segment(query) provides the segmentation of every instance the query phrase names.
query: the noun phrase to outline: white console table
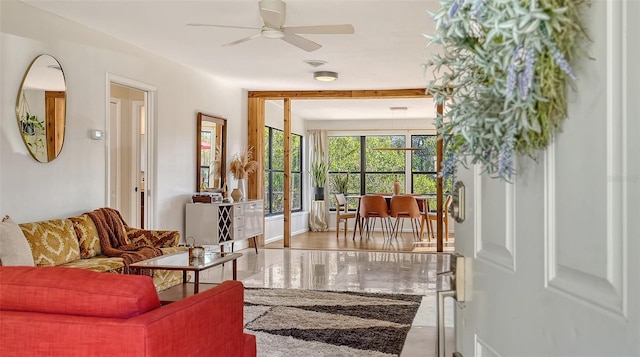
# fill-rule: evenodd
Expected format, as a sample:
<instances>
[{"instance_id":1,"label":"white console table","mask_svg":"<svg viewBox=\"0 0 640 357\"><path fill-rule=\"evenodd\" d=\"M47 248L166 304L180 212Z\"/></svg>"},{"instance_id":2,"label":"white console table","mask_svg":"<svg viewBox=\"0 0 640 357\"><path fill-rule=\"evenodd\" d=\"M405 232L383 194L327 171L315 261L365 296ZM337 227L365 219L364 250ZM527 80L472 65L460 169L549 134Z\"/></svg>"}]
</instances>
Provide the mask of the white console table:
<instances>
[{"instance_id":1,"label":"white console table","mask_svg":"<svg viewBox=\"0 0 640 357\"><path fill-rule=\"evenodd\" d=\"M193 238L196 245L223 245L231 242L233 252L233 243L242 240L253 239L254 247L258 254L256 236L264 233L264 207L263 200L246 200L237 202L209 203L187 203L186 208L186 216L185 239Z\"/></svg>"}]
</instances>

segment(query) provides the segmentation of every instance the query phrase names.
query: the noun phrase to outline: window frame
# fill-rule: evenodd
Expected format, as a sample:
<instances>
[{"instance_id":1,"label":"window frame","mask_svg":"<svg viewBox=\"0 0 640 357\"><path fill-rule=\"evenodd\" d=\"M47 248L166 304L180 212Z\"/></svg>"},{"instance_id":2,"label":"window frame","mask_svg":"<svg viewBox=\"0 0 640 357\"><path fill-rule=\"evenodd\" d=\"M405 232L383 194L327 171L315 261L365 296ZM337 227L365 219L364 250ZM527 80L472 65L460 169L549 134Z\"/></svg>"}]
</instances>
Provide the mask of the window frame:
<instances>
[{"instance_id":1,"label":"window frame","mask_svg":"<svg viewBox=\"0 0 640 357\"><path fill-rule=\"evenodd\" d=\"M265 217L281 215L284 215L284 210L278 211L274 211L273 188L274 173L282 173L284 176L284 169L274 169L273 150L273 133L275 130L284 134L283 130L273 127L265 125L265 129L269 134L265 133L265 143L268 145L264 153L269 156L264 165L265 175L265 190L264 211ZM301 212L303 209L303 194L304 190L303 167L303 136L295 133L291 133L292 137L297 137L300 142L298 149L298 156L299 160L298 165L299 170L294 170L295 164L291 163L292 168L291 173L292 177L295 175L299 175L300 179L300 186L299 201L297 204L298 208L290 210L292 213L297 212ZM290 185L293 192L295 189L294 185ZM295 196L292 191L291 196L292 200ZM292 206L292 207L296 206L292 201Z\"/></svg>"},{"instance_id":2,"label":"window frame","mask_svg":"<svg viewBox=\"0 0 640 357\"><path fill-rule=\"evenodd\" d=\"M432 137L437 137L437 133L427 130L417 130L409 132L405 131L401 133L392 131L384 132L332 132L328 133L328 139L335 137L359 137L360 153L360 170L356 171L329 171L329 176L332 174L348 174L354 176L359 176L360 184L360 193L353 192L350 194L357 194L362 195L367 194L366 189L367 175L386 174L401 174L404 179L401 183L405 190L408 189L412 192L414 191L414 175L432 175L437 176L437 169L434 164L434 171L413 171L413 150L407 150L408 154L405 155L404 172L395 171L385 172L372 171L372 172L367 171L366 162L367 158L366 153L366 141L367 137L392 136L405 135L405 146L407 149L412 148L413 142L413 138L417 136ZM330 210L335 211L333 200L330 205ZM350 203L349 210L355 210L355 206ZM333 194L331 185L328 193ZM429 192L426 194L435 194L435 192ZM389 187L389 193L392 187Z\"/></svg>"}]
</instances>

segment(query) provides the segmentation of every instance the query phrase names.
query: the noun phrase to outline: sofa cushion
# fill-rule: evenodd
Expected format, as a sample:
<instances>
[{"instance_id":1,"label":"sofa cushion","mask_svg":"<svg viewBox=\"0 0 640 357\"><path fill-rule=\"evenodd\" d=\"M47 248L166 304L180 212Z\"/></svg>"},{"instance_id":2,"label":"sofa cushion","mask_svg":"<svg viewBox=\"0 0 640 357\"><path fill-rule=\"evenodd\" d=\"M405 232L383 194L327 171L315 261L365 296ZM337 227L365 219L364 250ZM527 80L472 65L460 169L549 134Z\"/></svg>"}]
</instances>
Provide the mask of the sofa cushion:
<instances>
[{"instance_id":1,"label":"sofa cushion","mask_svg":"<svg viewBox=\"0 0 640 357\"><path fill-rule=\"evenodd\" d=\"M82 214L84 215L68 218L72 221L74 229L78 239L80 253L80 257L83 259L91 258L96 256L102 254L98 233L95 225L92 219L86 214Z\"/></svg>"},{"instance_id":2,"label":"sofa cushion","mask_svg":"<svg viewBox=\"0 0 640 357\"><path fill-rule=\"evenodd\" d=\"M0 261L2 266L33 266L35 265L29 245L21 229L9 216L6 216L0 223Z\"/></svg>"},{"instance_id":3,"label":"sofa cushion","mask_svg":"<svg viewBox=\"0 0 640 357\"><path fill-rule=\"evenodd\" d=\"M60 265L62 267L69 267L86 269L99 272L106 272L123 274L125 265L123 259L119 257L96 256L92 258L86 259L80 259L67 263Z\"/></svg>"},{"instance_id":4,"label":"sofa cushion","mask_svg":"<svg viewBox=\"0 0 640 357\"><path fill-rule=\"evenodd\" d=\"M45 221L25 223L19 224L30 246L35 264L39 266L54 266L80 259L78 240L70 219L55 219Z\"/></svg>"},{"instance_id":5,"label":"sofa cushion","mask_svg":"<svg viewBox=\"0 0 640 357\"><path fill-rule=\"evenodd\" d=\"M6 311L20 311L115 318L129 318L160 307L160 302L151 278L147 276L101 273L83 269L60 267L0 267L0 309Z\"/></svg>"}]
</instances>

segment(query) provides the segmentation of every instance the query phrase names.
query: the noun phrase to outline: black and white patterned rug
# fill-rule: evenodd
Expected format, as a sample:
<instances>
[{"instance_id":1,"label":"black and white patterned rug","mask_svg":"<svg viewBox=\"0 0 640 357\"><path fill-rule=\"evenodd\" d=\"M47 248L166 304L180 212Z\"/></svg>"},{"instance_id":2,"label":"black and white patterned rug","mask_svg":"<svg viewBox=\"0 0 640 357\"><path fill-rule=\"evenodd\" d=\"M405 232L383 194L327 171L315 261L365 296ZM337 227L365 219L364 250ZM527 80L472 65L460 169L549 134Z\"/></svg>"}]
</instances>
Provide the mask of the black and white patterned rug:
<instances>
[{"instance_id":1,"label":"black and white patterned rug","mask_svg":"<svg viewBox=\"0 0 640 357\"><path fill-rule=\"evenodd\" d=\"M411 295L321 291L288 289L245 288L245 330L249 333L256 335L258 357L300 356L309 357L331 356L376 357L399 356L409 330L423 296Z\"/></svg>"}]
</instances>

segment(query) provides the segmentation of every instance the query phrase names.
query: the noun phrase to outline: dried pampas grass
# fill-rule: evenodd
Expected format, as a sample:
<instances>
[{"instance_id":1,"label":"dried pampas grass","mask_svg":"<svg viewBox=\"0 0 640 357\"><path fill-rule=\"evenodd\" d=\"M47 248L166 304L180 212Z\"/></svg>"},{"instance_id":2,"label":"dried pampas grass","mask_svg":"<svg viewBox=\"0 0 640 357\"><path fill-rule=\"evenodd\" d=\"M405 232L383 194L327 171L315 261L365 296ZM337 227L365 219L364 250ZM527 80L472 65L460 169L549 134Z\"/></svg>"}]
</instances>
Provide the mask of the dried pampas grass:
<instances>
[{"instance_id":1,"label":"dried pampas grass","mask_svg":"<svg viewBox=\"0 0 640 357\"><path fill-rule=\"evenodd\" d=\"M253 147L249 147L241 152L234 155L232 160L230 164L230 171L233 176L237 179L246 179L248 174L252 173L257 170L258 166L257 161L253 160L252 157Z\"/></svg>"}]
</instances>

